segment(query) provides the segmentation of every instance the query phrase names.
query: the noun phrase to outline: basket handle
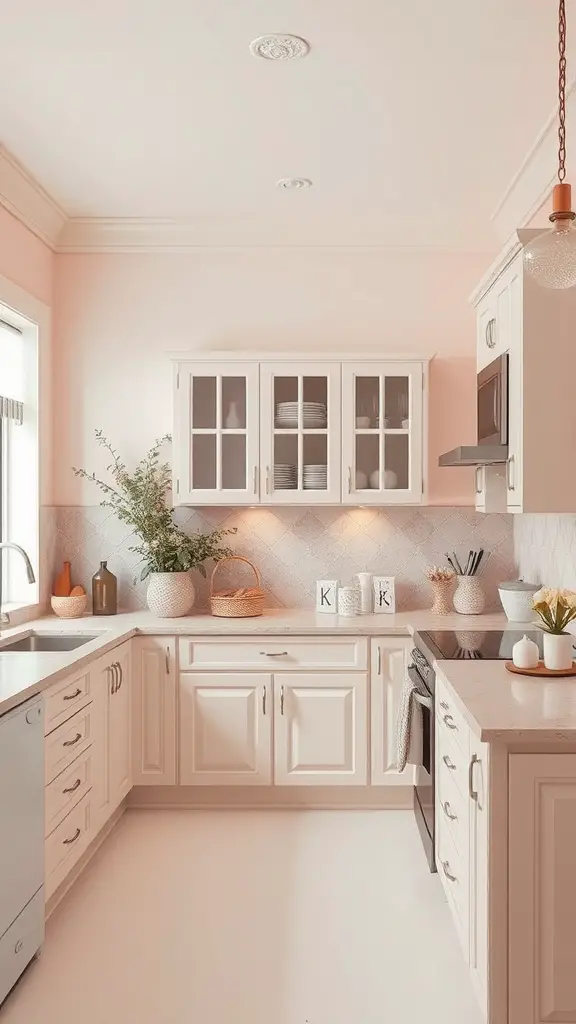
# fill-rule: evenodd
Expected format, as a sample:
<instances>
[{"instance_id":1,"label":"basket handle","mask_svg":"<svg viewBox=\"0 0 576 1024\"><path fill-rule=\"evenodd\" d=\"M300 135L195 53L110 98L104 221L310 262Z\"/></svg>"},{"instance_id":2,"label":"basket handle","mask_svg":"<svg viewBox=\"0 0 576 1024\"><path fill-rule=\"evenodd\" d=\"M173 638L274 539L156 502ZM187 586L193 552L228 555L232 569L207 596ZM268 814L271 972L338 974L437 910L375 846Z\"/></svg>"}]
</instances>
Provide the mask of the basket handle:
<instances>
[{"instance_id":1,"label":"basket handle","mask_svg":"<svg viewBox=\"0 0 576 1024\"><path fill-rule=\"evenodd\" d=\"M261 577L259 572L255 565L249 560L243 556L233 555L225 557L217 562L212 572L210 580L210 597L214 597L214 580L217 570L227 562L236 561L240 561L246 563L254 572L256 579L257 587L261 589Z\"/></svg>"}]
</instances>

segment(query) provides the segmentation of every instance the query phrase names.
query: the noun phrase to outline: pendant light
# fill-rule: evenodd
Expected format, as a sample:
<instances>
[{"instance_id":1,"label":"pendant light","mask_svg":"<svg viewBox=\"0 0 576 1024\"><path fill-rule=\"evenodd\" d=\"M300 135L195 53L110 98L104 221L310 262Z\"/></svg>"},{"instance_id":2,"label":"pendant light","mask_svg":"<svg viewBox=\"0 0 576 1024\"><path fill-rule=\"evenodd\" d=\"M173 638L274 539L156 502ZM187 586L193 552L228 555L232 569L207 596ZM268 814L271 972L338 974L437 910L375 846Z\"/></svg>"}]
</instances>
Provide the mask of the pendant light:
<instances>
[{"instance_id":1,"label":"pendant light","mask_svg":"<svg viewBox=\"0 0 576 1024\"><path fill-rule=\"evenodd\" d=\"M558 80L558 182L553 189L553 211L549 218L553 226L535 237L524 249L524 266L535 281L547 288L566 289L576 285L576 228L573 223L576 215L571 209L571 185L565 182L566 138L565 116L566 84L566 23L565 0L559 0L558 37L559 69Z\"/></svg>"}]
</instances>

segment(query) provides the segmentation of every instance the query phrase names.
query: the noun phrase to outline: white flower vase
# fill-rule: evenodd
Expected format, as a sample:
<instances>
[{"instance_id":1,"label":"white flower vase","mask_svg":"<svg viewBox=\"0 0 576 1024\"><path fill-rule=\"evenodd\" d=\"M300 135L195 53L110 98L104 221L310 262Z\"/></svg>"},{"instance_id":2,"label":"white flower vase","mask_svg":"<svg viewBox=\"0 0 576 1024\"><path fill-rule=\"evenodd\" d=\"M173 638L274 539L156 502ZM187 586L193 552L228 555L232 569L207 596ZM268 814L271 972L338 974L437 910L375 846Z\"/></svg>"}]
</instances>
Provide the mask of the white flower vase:
<instances>
[{"instance_id":1,"label":"white flower vase","mask_svg":"<svg viewBox=\"0 0 576 1024\"><path fill-rule=\"evenodd\" d=\"M150 573L147 594L147 603L151 612L159 617L165 618L180 617L186 615L193 606L195 598L195 588L190 572L178 572Z\"/></svg>"},{"instance_id":2,"label":"white flower vase","mask_svg":"<svg viewBox=\"0 0 576 1024\"><path fill-rule=\"evenodd\" d=\"M457 586L453 598L454 609L459 613L465 615L474 615L482 613L485 605L485 599L483 590L480 581L477 576L458 575L457 578Z\"/></svg>"},{"instance_id":3,"label":"white flower vase","mask_svg":"<svg viewBox=\"0 0 576 1024\"><path fill-rule=\"evenodd\" d=\"M573 635L565 633L561 634L553 634L545 631L543 635L544 664L547 669L555 671L567 670L572 668L573 660Z\"/></svg>"}]
</instances>

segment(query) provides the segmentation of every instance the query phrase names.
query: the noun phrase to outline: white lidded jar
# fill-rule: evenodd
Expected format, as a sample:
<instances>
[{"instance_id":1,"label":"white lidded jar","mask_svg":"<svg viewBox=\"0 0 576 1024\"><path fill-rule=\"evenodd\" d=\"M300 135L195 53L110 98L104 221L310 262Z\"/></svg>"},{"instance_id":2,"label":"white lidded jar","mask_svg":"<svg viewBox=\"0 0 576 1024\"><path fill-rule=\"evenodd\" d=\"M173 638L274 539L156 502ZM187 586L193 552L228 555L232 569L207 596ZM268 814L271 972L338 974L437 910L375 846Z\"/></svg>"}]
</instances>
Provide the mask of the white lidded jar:
<instances>
[{"instance_id":1,"label":"white lidded jar","mask_svg":"<svg viewBox=\"0 0 576 1024\"><path fill-rule=\"evenodd\" d=\"M540 589L540 585L527 582L520 579L513 581L503 582L498 585L498 592L505 613L509 621L520 622L530 622L534 619L533 600L534 594Z\"/></svg>"},{"instance_id":2,"label":"white lidded jar","mask_svg":"<svg viewBox=\"0 0 576 1024\"><path fill-rule=\"evenodd\" d=\"M537 644L525 634L520 640L515 643L512 649L513 663L517 668L524 669L537 668L539 661L539 649Z\"/></svg>"}]
</instances>

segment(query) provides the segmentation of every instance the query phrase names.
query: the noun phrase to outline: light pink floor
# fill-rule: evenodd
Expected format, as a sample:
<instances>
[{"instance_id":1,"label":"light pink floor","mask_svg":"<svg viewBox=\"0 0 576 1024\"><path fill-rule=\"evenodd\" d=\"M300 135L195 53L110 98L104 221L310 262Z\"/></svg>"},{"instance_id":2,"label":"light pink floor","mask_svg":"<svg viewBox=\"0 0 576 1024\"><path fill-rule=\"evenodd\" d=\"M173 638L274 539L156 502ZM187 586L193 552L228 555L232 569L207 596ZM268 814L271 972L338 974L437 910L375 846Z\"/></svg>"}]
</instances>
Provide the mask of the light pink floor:
<instances>
[{"instance_id":1,"label":"light pink floor","mask_svg":"<svg viewBox=\"0 0 576 1024\"><path fill-rule=\"evenodd\" d=\"M438 879L428 873L412 816L409 812L133 811L127 813L50 920L43 956L34 963L0 1010L0 1024L386 1024L480 1024L480 1018Z\"/></svg>"}]
</instances>

